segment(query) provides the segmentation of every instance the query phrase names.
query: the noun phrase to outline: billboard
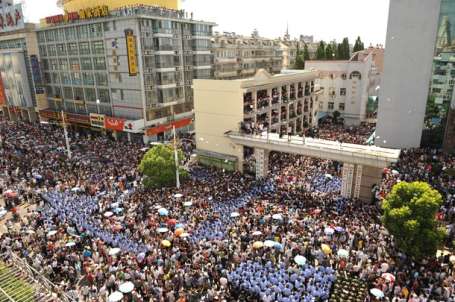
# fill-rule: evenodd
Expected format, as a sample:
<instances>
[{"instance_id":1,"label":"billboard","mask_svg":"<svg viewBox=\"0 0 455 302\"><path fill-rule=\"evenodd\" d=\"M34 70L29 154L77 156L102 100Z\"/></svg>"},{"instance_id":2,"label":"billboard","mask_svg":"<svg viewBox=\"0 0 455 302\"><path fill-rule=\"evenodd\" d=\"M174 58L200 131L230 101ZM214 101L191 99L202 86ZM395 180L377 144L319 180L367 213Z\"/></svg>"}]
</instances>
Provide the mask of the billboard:
<instances>
[{"instance_id":1,"label":"billboard","mask_svg":"<svg viewBox=\"0 0 455 302\"><path fill-rule=\"evenodd\" d=\"M136 76L138 72L138 63L136 53L137 52L136 45L136 35L135 37L132 30L125 30L127 52L129 71L129 75L132 76Z\"/></svg>"},{"instance_id":2,"label":"billboard","mask_svg":"<svg viewBox=\"0 0 455 302\"><path fill-rule=\"evenodd\" d=\"M15 4L17 5L7 6L0 10L0 33L13 31L25 28L23 13L21 4Z\"/></svg>"},{"instance_id":3,"label":"billboard","mask_svg":"<svg viewBox=\"0 0 455 302\"><path fill-rule=\"evenodd\" d=\"M125 126L125 121L127 120L111 117L107 117L107 115L104 119L104 125L105 129L108 129L116 131L123 131Z\"/></svg>"}]
</instances>

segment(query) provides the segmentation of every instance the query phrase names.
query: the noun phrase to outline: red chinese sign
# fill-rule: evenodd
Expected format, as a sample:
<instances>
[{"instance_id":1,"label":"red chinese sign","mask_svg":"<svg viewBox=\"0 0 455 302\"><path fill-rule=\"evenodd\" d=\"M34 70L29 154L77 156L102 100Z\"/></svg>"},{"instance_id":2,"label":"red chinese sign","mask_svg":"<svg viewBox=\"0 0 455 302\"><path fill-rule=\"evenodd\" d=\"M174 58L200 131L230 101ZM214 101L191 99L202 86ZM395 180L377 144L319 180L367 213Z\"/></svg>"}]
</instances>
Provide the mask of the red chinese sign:
<instances>
[{"instance_id":1,"label":"red chinese sign","mask_svg":"<svg viewBox=\"0 0 455 302\"><path fill-rule=\"evenodd\" d=\"M188 118L180 120L171 123L157 126L146 130L146 135L150 136L155 135L169 131L175 126L176 129L182 128L191 124L192 123L192 119L191 118Z\"/></svg>"},{"instance_id":2,"label":"red chinese sign","mask_svg":"<svg viewBox=\"0 0 455 302\"><path fill-rule=\"evenodd\" d=\"M1 74L0 76L0 107L5 106L7 102L5 91L2 78L1 79Z\"/></svg>"},{"instance_id":3,"label":"red chinese sign","mask_svg":"<svg viewBox=\"0 0 455 302\"><path fill-rule=\"evenodd\" d=\"M104 119L104 125L105 129L108 129L118 131L123 131L125 126L125 121L126 120L112 117L107 117L107 115Z\"/></svg>"}]
</instances>

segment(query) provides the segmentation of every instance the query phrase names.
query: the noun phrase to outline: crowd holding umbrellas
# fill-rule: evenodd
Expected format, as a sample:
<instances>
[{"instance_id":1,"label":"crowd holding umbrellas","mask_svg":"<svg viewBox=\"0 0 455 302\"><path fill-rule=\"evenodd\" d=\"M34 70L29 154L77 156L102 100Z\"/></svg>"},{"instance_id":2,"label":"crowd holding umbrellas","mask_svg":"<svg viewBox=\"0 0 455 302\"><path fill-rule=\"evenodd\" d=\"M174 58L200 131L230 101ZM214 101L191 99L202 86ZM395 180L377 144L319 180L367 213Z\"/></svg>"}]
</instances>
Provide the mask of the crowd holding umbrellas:
<instances>
[{"instance_id":1,"label":"crowd holding umbrellas","mask_svg":"<svg viewBox=\"0 0 455 302\"><path fill-rule=\"evenodd\" d=\"M441 219L453 230L454 214L453 177L443 172L454 168L455 158L432 150L408 150L396 166L384 172L384 180L377 190L378 203L371 204L340 197L340 165L329 161L281 154L271 154L271 175L260 182L242 174L195 166L190 169L191 177L179 188L144 189L141 184L141 176L136 168L141 157L148 148L140 143L113 140L107 137L70 132L73 157L69 160L62 151L64 140L61 131L52 126L0 121L1 152L0 165L2 194L15 191L17 203L35 204L36 208L22 218L19 230L11 227L1 236L0 251L7 262L9 253L16 253L76 301L328 301L454 301L453 263L448 255L416 263L396 249L392 238L381 224L378 204L394 183L405 180L425 179L445 193L445 202L441 210ZM436 170L435 163L441 163L442 167Z\"/></svg>"}]
</instances>

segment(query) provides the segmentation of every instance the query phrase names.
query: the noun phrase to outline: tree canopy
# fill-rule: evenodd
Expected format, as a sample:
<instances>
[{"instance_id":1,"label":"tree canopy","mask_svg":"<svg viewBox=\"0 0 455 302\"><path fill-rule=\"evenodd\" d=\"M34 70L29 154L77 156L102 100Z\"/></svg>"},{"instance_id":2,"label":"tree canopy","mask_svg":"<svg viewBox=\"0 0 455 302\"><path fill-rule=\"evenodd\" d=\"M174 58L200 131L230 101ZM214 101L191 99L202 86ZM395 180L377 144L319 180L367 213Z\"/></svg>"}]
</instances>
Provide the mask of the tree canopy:
<instances>
[{"instance_id":1,"label":"tree canopy","mask_svg":"<svg viewBox=\"0 0 455 302\"><path fill-rule=\"evenodd\" d=\"M157 188L171 186L175 185L176 181L176 171L174 153L173 147L169 145L157 145L148 151L144 156L139 166L139 170L144 174L144 186L147 188ZM181 179L185 178L187 175L186 171L179 167L179 171ZM179 162L181 162L183 158L183 153L179 149L178 154Z\"/></svg>"},{"instance_id":2,"label":"tree canopy","mask_svg":"<svg viewBox=\"0 0 455 302\"><path fill-rule=\"evenodd\" d=\"M355 43L353 50L353 52L355 52L360 51L365 49L364 44L361 40L360 36L358 36Z\"/></svg>"},{"instance_id":3,"label":"tree canopy","mask_svg":"<svg viewBox=\"0 0 455 302\"><path fill-rule=\"evenodd\" d=\"M436 219L435 217L442 203L442 198L441 194L427 183L423 182L416 182L410 183L404 182L400 182L393 187L392 191L388 194L383 203L382 208L384 212L382 218L384 225L394 237L397 247L415 260L420 260L425 257L430 256L435 256L437 249L441 244L445 236L445 230L438 228Z\"/></svg>"},{"instance_id":4,"label":"tree canopy","mask_svg":"<svg viewBox=\"0 0 455 302\"><path fill-rule=\"evenodd\" d=\"M305 63L304 52L301 51L299 47L297 49L296 55L296 59L294 67L296 69L304 69L305 67Z\"/></svg>"},{"instance_id":5,"label":"tree canopy","mask_svg":"<svg viewBox=\"0 0 455 302\"><path fill-rule=\"evenodd\" d=\"M325 43L324 41L320 41L320 42L317 49L316 54L316 59L319 60L325 60L326 58Z\"/></svg>"}]
</instances>

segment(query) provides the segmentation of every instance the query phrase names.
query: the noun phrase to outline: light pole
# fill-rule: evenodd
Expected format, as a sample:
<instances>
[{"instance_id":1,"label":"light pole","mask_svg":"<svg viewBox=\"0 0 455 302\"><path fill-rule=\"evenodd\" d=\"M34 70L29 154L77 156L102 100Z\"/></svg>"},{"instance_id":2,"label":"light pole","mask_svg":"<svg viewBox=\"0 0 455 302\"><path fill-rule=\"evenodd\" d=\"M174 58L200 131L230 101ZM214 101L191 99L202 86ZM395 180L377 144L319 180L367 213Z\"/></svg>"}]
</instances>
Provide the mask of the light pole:
<instances>
[{"instance_id":1,"label":"light pole","mask_svg":"<svg viewBox=\"0 0 455 302\"><path fill-rule=\"evenodd\" d=\"M64 132L65 139L67 152L68 157L70 160L72 155L71 153L69 140L68 135L66 124L65 118L63 110L61 112L62 117L62 121Z\"/></svg>"},{"instance_id":2,"label":"light pole","mask_svg":"<svg viewBox=\"0 0 455 302\"><path fill-rule=\"evenodd\" d=\"M179 169L179 164L177 147L176 132L175 125L173 125L174 147L174 155L176 170L176 185L177 189L180 189Z\"/></svg>"},{"instance_id":3,"label":"light pole","mask_svg":"<svg viewBox=\"0 0 455 302\"><path fill-rule=\"evenodd\" d=\"M100 113L99 108L100 100L98 99L96 100L97 108L97 113L99 114Z\"/></svg>"}]
</instances>

